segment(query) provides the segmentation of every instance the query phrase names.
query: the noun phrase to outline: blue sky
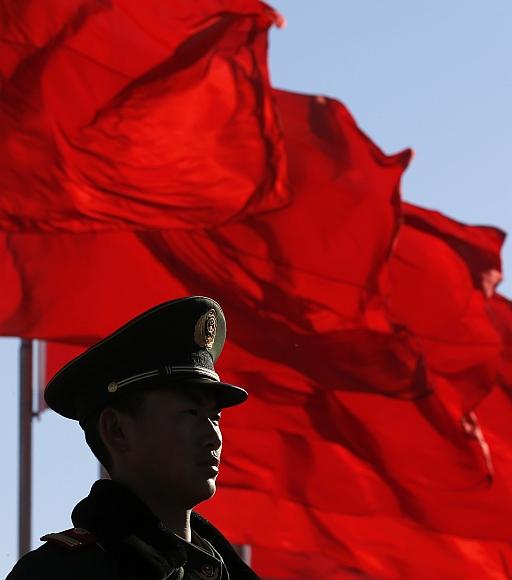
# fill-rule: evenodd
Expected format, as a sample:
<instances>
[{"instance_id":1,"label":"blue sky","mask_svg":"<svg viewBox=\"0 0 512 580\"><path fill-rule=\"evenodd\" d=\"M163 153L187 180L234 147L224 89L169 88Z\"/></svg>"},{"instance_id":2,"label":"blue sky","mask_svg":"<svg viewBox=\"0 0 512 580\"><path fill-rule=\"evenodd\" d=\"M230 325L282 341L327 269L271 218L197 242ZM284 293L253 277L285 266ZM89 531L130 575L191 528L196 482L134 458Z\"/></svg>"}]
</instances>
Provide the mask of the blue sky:
<instances>
[{"instance_id":1,"label":"blue sky","mask_svg":"<svg viewBox=\"0 0 512 580\"><path fill-rule=\"evenodd\" d=\"M271 72L274 85L281 88L336 97L348 106L363 129L388 153L412 146L416 155L403 180L404 198L420 205L437 209L463 222L494 225L512 233L512 168L509 138L512 127L512 36L510 32L512 5L509 0L464 0L417 2L402 0L314 0L278 0L272 4L287 18L287 28L271 32ZM37 547L40 534L69 527L69 514L72 507L88 490L97 473L97 466L84 444L81 431L74 423L48 412L34 422L34 492L33 543ZM2 372L3 403L0 407L0 453L3 460L3 475L0 486L0 577L5 576L17 558L17 403L17 340L0 338L0 364ZM503 252L505 279L501 286L502 292L512 297L512 243L508 241Z\"/></svg>"}]
</instances>

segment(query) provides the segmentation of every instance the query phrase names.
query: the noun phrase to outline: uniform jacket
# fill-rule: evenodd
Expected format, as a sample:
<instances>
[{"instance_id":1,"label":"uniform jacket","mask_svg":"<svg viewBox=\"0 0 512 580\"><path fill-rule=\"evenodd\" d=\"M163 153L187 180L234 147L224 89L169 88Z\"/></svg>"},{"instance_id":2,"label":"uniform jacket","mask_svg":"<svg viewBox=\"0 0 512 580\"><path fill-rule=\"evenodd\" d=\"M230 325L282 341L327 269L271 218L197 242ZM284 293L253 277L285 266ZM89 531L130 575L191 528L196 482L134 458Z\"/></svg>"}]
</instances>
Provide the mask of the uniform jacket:
<instances>
[{"instance_id":1,"label":"uniform jacket","mask_svg":"<svg viewBox=\"0 0 512 580\"><path fill-rule=\"evenodd\" d=\"M191 516L192 544L187 543L165 528L140 500L123 486L111 481L103 480L95 483L89 496L80 502L73 511L72 518L75 529L42 537L47 540L44 545L24 556L8 576L8 580L259 580L257 575L244 563L223 535L210 523L194 511Z\"/></svg>"}]
</instances>

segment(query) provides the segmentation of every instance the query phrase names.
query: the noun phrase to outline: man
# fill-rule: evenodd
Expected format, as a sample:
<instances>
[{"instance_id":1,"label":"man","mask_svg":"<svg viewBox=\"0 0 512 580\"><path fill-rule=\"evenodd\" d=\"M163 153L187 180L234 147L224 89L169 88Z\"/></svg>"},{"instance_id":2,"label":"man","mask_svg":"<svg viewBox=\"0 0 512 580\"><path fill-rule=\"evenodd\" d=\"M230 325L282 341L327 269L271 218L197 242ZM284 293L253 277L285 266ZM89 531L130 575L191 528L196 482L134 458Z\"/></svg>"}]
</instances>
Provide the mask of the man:
<instances>
[{"instance_id":1,"label":"man","mask_svg":"<svg viewBox=\"0 0 512 580\"><path fill-rule=\"evenodd\" d=\"M213 367L223 348L226 331L224 314L216 301L203 297L190 297L164 303L142 314L65 366L46 386L45 398L49 406L63 416L79 421L91 449L108 471L111 479L95 482L89 495L74 508L72 518L75 528L43 537L45 544L22 558L8 576L8 580L30 579L53 580L180 580L204 579L241 580L258 578L215 527L192 510L197 504L210 498L215 492L222 446L220 415L223 408L239 404L247 400L247 391L221 381Z\"/></svg>"}]
</instances>

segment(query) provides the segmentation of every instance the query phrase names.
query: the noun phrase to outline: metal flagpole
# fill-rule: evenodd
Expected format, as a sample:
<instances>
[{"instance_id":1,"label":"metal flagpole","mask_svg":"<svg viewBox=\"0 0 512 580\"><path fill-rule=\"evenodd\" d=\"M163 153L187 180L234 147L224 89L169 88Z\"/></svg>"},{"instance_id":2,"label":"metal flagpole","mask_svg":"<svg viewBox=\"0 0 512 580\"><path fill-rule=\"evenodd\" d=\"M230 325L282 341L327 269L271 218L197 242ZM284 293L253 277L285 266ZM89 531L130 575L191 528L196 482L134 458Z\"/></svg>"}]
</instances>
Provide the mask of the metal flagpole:
<instances>
[{"instance_id":1,"label":"metal flagpole","mask_svg":"<svg viewBox=\"0 0 512 580\"><path fill-rule=\"evenodd\" d=\"M31 503L32 495L31 491L32 477L32 427L33 405L33 388L32 349L32 341L23 339L20 346L19 367L20 384L19 413L19 541L18 545L20 557L29 551L31 547Z\"/></svg>"}]
</instances>

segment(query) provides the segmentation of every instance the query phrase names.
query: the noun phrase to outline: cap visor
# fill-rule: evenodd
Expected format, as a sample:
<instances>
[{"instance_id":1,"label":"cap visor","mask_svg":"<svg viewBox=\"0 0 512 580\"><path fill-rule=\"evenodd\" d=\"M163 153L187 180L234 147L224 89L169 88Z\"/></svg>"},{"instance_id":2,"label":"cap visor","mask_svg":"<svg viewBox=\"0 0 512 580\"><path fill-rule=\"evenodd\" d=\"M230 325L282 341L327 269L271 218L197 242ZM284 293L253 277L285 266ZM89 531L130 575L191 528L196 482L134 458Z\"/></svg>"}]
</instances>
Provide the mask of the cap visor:
<instances>
[{"instance_id":1,"label":"cap visor","mask_svg":"<svg viewBox=\"0 0 512 580\"><path fill-rule=\"evenodd\" d=\"M179 384L205 389L209 392L214 391L220 407L224 408L238 405L243 403L248 399L248 394L246 390L240 387L227 383L215 381L207 378L198 377L184 379L179 381Z\"/></svg>"}]
</instances>

